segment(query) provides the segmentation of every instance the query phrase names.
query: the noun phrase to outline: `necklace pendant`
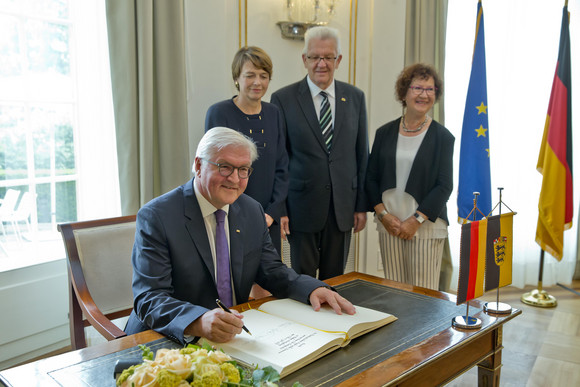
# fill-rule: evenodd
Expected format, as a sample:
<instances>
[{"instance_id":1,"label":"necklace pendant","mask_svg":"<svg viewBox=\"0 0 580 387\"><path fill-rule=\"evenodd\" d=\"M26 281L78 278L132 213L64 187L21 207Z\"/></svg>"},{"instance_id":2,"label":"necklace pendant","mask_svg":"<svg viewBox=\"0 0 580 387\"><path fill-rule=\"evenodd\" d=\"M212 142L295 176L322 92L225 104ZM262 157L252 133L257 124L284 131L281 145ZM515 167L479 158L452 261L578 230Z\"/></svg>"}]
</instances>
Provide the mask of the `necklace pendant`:
<instances>
[{"instance_id":1,"label":"necklace pendant","mask_svg":"<svg viewBox=\"0 0 580 387\"><path fill-rule=\"evenodd\" d=\"M416 129L408 129L405 123L405 116L402 117L402 122L401 120L403 131L410 133L413 133L418 132L423 128L427 121L429 116L427 115L426 114L425 119Z\"/></svg>"}]
</instances>

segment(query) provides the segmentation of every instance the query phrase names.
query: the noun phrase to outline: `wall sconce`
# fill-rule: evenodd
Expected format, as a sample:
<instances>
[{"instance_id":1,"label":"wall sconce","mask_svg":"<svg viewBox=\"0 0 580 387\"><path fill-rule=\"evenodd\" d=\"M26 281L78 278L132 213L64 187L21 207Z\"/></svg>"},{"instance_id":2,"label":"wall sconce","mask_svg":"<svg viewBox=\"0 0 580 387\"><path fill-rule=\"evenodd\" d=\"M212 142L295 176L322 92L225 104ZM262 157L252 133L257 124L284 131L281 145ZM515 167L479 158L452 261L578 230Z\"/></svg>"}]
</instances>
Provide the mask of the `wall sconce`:
<instances>
[{"instance_id":1,"label":"wall sconce","mask_svg":"<svg viewBox=\"0 0 580 387\"><path fill-rule=\"evenodd\" d=\"M302 40L307 29L316 26L320 26L327 25L330 20L334 15L336 11L336 5L339 0L283 0L283 7L288 20L275 23L280 27L282 37L287 39Z\"/></svg>"}]
</instances>

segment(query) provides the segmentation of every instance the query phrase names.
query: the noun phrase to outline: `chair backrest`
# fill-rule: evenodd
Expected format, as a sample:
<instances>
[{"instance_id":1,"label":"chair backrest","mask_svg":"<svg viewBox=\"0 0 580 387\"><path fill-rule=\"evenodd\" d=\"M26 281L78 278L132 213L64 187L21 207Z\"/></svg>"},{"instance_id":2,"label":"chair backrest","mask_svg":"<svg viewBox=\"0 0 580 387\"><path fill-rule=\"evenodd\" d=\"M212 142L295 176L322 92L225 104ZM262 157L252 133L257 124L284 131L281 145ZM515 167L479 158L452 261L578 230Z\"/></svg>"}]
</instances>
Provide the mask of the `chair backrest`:
<instances>
[{"instance_id":1,"label":"chair backrest","mask_svg":"<svg viewBox=\"0 0 580 387\"><path fill-rule=\"evenodd\" d=\"M8 189L6 192L1 204L0 205L0 216L7 216L12 214L16 208L17 203L20 195L20 191L13 189Z\"/></svg>"},{"instance_id":2,"label":"chair backrest","mask_svg":"<svg viewBox=\"0 0 580 387\"><path fill-rule=\"evenodd\" d=\"M11 217L12 221L25 221L29 218L32 213L34 206L34 200L36 195L33 197L32 193L28 192L24 192L21 199L13 213Z\"/></svg>"},{"instance_id":3,"label":"chair backrest","mask_svg":"<svg viewBox=\"0 0 580 387\"><path fill-rule=\"evenodd\" d=\"M121 217L63 224L57 226L64 240L67 257L70 288L70 316L71 344L74 349L84 348L86 344L84 327L90 325L109 341L127 335L110 320L129 315L133 306L131 256L135 235L135 216Z\"/></svg>"}]
</instances>

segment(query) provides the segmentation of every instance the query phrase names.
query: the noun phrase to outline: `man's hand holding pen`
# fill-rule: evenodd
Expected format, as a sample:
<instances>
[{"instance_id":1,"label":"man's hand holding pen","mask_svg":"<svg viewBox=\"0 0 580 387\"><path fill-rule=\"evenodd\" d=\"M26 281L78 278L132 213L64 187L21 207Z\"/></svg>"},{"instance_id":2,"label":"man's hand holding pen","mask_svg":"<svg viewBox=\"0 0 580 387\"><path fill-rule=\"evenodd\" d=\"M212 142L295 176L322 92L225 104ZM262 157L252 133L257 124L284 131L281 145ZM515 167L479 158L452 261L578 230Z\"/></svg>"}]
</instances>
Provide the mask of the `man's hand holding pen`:
<instances>
[{"instance_id":1,"label":"man's hand holding pen","mask_svg":"<svg viewBox=\"0 0 580 387\"><path fill-rule=\"evenodd\" d=\"M228 313L233 313L226 305L222 303L220 299L216 299L216 304L224 311ZM251 333L245 325L243 325L242 328L244 331L251 335Z\"/></svg>"},{"instance_id":2,"label":"man's hand holding pen","mask_svg":"<svg viewBox=\"0 0 580 387\"><path fill-rule=\"evenodd\" d=\"M184 333L192 336L203 337L211 341L218 343L226 342L232 340L236 335L241 333L244 325L243 320L243 315L235 310L232 309L230 314L220 308L216 308L205 313L189 325L186 329Z\"/></svg>"}]
</instances>

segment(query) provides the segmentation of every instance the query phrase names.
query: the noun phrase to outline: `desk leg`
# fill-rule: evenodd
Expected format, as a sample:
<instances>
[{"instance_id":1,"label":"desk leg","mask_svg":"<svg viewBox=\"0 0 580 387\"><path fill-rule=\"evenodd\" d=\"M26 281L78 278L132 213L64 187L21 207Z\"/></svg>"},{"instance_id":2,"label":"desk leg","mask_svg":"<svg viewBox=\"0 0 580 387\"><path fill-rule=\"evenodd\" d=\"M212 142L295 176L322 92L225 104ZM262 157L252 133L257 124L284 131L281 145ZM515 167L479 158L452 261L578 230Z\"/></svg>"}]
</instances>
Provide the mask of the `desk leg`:
<instances>
[{"instance_id":1,"label":"desk leg","mask_svg":"<svg viewBox=\"0 0 580 387\"><path fill-rule=\"evenodd\" d=\"M494 338L493 336L494 344L493 343L494 351L489 357L478 363L478 387L499 387L500 385L501 359L503 328L503 326L499 326L494 332Z\"/></svg>"}]
</instances>

